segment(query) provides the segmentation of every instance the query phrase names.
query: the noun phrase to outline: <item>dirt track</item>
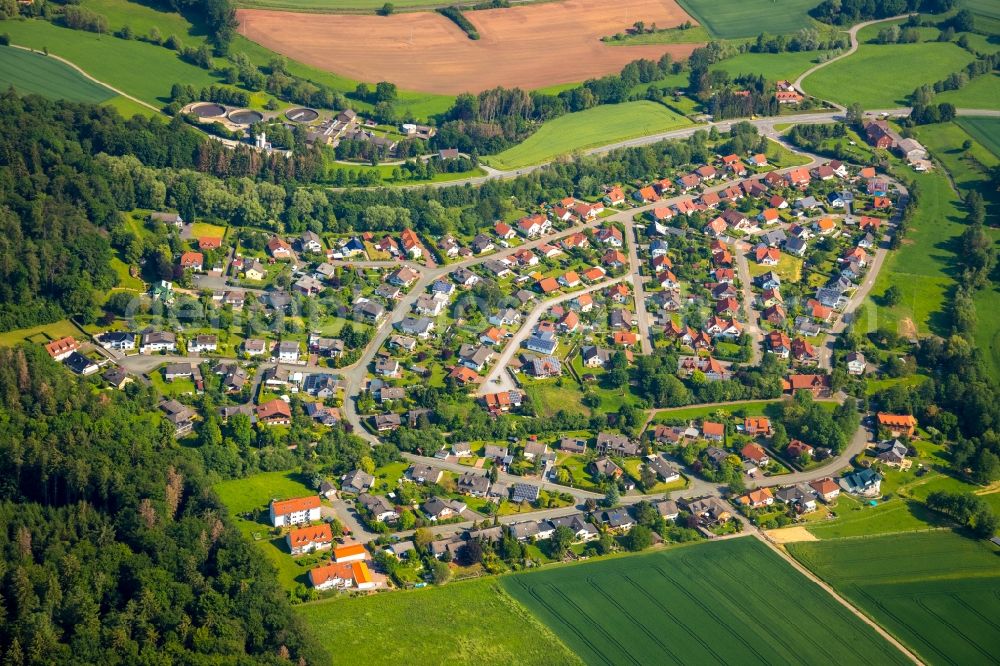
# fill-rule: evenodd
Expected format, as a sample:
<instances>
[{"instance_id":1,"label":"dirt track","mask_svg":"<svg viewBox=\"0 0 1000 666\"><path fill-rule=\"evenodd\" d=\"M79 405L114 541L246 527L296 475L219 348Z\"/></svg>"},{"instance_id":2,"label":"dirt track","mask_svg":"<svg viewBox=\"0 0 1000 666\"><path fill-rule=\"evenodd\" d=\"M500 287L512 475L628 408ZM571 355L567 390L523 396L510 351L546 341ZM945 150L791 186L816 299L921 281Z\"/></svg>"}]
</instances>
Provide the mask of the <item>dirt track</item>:
<instances>
[{"instance_id":1,"label":"dirt track","mask_svg":"<svg viewBox=\"0 0 1000 666\"><path fill-rule=\"evenodd\" d=\"M240 9L237 13L240 34L292 58L350 78L369 82L390 81L404 89L447 94L484 90L498 85L531 89L562 83L571 83L618 71L625 64L639 58L658 59L664 52L679 58L686 57L697 44L610 46L599 41L600 37L623 31L637 21L669 28L692 19L672 0L633 0L626 5L605 0L570 0L464 13L482 35L480 40L471 40L450 20L434 12L401 13L389 17L300 13L266 10Z\"/></svg>"}]
</instances>

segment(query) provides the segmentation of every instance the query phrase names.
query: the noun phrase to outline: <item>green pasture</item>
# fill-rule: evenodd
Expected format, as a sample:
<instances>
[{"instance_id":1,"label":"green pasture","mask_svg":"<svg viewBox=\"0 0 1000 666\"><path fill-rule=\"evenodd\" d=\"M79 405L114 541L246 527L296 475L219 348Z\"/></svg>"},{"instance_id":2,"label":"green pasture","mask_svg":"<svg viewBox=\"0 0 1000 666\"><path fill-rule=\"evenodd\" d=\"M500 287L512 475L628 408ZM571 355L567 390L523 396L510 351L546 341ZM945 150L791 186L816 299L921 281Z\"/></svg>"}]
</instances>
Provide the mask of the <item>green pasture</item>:
<instances>
[{"instance_id":1,"label":"green pasture","mask_svg":"<svg viewBox=\"0 0 1000 666\"><path fill-rule=\"evenodd\" d=\"M919 334L933 333L947 335L951 330L946 308L949 295L954 286L954 243L964 229L964 214L945 174L939 171L912 175L921 191L921 203L909 226L901 247L888 255L867 301L877 309L860 314L860 323L866 331L886 327L908 333L911 321ZM883 305L880 298L891 285L897 285L903 294L900 303L891 308Z\"/></svg>"},{"instance_id":2,"label":"green pasture","mask_svg":"<svg viewBox=\"0 0 1000 666\"><path fill-rule=\"evenodd\" d=\"M892 533L920 531L948 524L943 518L915 500L897 498L871 506L842 493L836 501L835 511L838 516L834 519L808 525L807 530L821 540L868 536Z\"/></svg>"},{"instance_id":3,"label":"green pasture","mask_svg":"<svg viewBox=\"0 0 1000 666\"><path fill-rule=\"evenodd\" d=\"M788 0L784 2L773 0L747 0L721 3L710 0L677 0L680 5L715 37L729 39L745 37L754 37L763 32L770 34L792 33L802 28L814 26L815 22L807 14L816 4L813 0Z\"/></svg>"},{"instance_id":4,"label":"green pasture","mask_svg":"<svg viewBox=\"0 0 1000 666\"><path fill-rule=\"evenodd\" d=\"M57 322L27 328L11 330L0 334L0 346L14 346L23 342L37 342L42 344L68 336L81 337L80 331L69 320L65 319Z\"/></svg>"},{"instance_id":5,"label":"green pasture","mask_svg":"<svg viewBox=\"0 0 1000 666\"><path fill-rule=\"evenodd\" d=\"M919 85L940 80L961 69L975 58L971 54L953 43L932 41L920 43L884 45L869 43L885 25L879 24L860 30L858 37L861 45L855 53L818 70L803 81L803 87L808 94L846 105L857 102L867 109L885 109L909 105L907 98Z\"/></svg>"},{"instance_id":6,"label":"green pasture","mask_svg":"<svg viewBox=\"0 0 1000 666\"><path fill-rule=\"evenodd\" d=\"M0 47L0 88L5 90L11 86L20 94L36 94L52 99L64 99L69 101L98 104L116 97L116 93L103 86L88 79L64 63L41 54L10 47Z\"/></svg>"},{"instance_id":7,"label":"green pasture","mask_svg":"<svg viewBox=\"0 0 1000 666\"><path fill-rule=\"evenodd\" d=\"M949 102L960 108L1000 110L1000 73L990 73L975 78L959 90L943 92L934 96L935 103Z\"/></svg>"},{"instance_id":8,"label":"green pasture","mask_svg":"<svg viewBox=\"0 0 1000 666\"><path fill-rule=\"evenodd\" d=\"M815 64L814 59L818 56L817 52L785 52L777 54L761 53L746 53L718 62L711 66L712 70L725 71L734 77L743 74L757 74L762 75L769 80L788 80L793 81Z\"/></svg>"},{"instance_id":9,"label":"green pasture","mask_svg":"<svg viewBox=\"0 0 1000 666\"><path fill-rule=\"evenodd\" d=\"M473 663L483 666L512 664L543 665L581 664L580 660L558 638L524 607L509 596L495 579L483 578L475 580L450 583L444 586L345 599L334 598L297 607L295 611L316 636L330 637L337 663L375 665Z\"/></svg>"},{"instance_id":10,"label":"green pasture","mask_svg":"<svg viewBox=\"0 0 1000 666\"><path fill-rule=\"evenodd\" d=\"M587 664L691 664L724 663L755 664L832 662L837 663L905 663L902 656L867 626L756 539L748 537L644 554L502 577L503 587L551 627Z\"/></svg>"},{"instance_id":11,"label":"green pasture","mask_svg":"<svg viewBox=\"0 0 1000 666\"><path fill-rule=\"evenodd\" d=\"M287 499L311 495L315 495L317 491L306 486L295 472L264 472L240 479L236 479L220 482L214 486L214 490L232 514L237 514L266 509L272 499Z\"/></svg>"},{"instance_id":12,"label":"green pasture","mask_svg":"<svg viewBox=\"0 0 1000 666\"><path fill-rule=\"evenodd\" d=\"M936 531L918 534L787 544L789 552L911 649L927 664L995 663L996 646L1000 644L1000 571L997 548L987 542L975 541L948 531Z\"/></svg>"},{"instance_id":13,"label":"green pasture","mask_svg":"<svg viewBox=\"0 0 1000 666\"><path fill-rule=\"evenodd\" d=\"M686 43L702 43L710 41L711 36L705 28L700 26L694 26L688 29L676 29L662 30L657 32L632 35L627 35L621 40L610 40L604 43L612 46L625 45L631 46L640 45Z\"/></svg>"},{"instance_id":14,"label":"green pasture","mask_svg":"<svg viewBox=\"0 0 1000 666\"><path fill-rule=\"evenodd\" d=\"M603 105L580 112L565 115L545 123L524 142L485 160L491 166L504 169L514 169L544 162L559 156L640 136L681 128L691 124L688 120L659 104L647 100L611 105Z\"/></svg>"}]
</instances>

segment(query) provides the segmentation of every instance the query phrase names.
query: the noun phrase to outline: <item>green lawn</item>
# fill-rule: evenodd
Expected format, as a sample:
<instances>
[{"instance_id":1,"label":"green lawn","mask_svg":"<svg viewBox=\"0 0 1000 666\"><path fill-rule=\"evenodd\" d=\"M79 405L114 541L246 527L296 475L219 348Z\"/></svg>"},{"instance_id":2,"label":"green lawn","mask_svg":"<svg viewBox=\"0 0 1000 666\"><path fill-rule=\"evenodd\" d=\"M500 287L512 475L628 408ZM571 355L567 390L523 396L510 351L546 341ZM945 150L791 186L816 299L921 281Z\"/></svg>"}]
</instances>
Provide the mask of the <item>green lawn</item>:
<instances>
[{"instance_id":1,"label":"green lawn","mask_svg":"<svg viewBox=\"0 0 1000 666\"><path fill-rule=\"evenodd\" d=\"M960 89L955 91L947 91L935 96L933 100L937 103L949 102L960 108L987 109L1000 109L1000 74L990 73L976 78Z\"/></svg>"},{"instance_id":2,"label":"green lawn","mask_svg":"<svg viewBox=\"0 0 1000 666\"><path fill-rule=\"evenodd\" d=\"M989 170L1000 164L1000 119L985 117L963 117L954 123L934 124L920 127L917 135L931 153L945 168L963 196L973 190L978 191L986 200L988 218L1000 214L1000 198L990 185ZM978 319L976 330L976 344L983 350L987 365L994 378L1000 379L1000 291L992 284L976 293L975 300ZM995 241L1000 242L1000 233L995 229L988 229ZM972 147L966 151L961 148L964 142L972 140ZM956 235L962 232L961 224L954 226L952 232ZM963 211L956 209L956 215L962 216Z\"/></svg>"},{"instance_id":3,"label":"green lawn","mask_svg":"<svg viewBox=\"0 0 1000 666\"><path fill-rule=\"evenodd\" d=\"M711 32L714 36L727 39L745 37L754 37L763 31L770 34L792 33L804 27L811 27L814 23L807 13L816 3L811 0L789 0L779 3L772 0L744 0L740 2L717 3L710 0L678 0L681 6Z\"/></svg>"},{"instance_id":4,"label":"green lawn","mask_svg":"<svg viewBox=\"0 0 1000 666\"><path fill-rule=\"evenodd\" d=\"M609 559L503 577L502 586L543 620L588 664L673 664L880 663L906 663L901 654L822 590L792 568L756 538L748 537L713 543L706 543L639 555ZM791 607L797 620L789 622Z\"/></svg>"},{"instance_id":5,"label":"green lawn","mask_svg":"<svg viewBox=\"0 0 1000 666\"><path fill-rule=\"evenodd\" d=\"M725 71L734 77L741 74L762 74L769 80L779 80L784 79L793 81L814 64L813 59L817 57L817 52L786 52L777 54L763 53L745 53L719 62L713 65L710 69Z\"/></svg>"},{"instance_id":6,"label":"green lawn","mask_svg":"<svg viewBox=\"0 0 1000 666\"><path fill-rule=\"evenodd\" d=\"M685 420L691 420L707 418L720 411L732 414L738 411L744 412L749 416L758 416L767 414L769 406L778 404L779 401L771 400L761 400L740 403L727 406L697 406L669 409L658 412L654 418L654 422L663 422L674 419Z\"/></svg>"},{"instance_id":7,"label":"green lawn","mask_svg":"<svg viewBox=\"0 0 1000 666\"><path fill-rule=\"evenodd\" d=\"M986 542L976 541L946 531L878 538L841 540L826 542L803 542L788 544L789 552L904 643L928 664L996 663L996 646L1000 644L1000 571L997 548Z\"/></svg>"},{"instance_id":8,"label":"green lawn","mask_svg":"<svg viewBox=\"0 0 1000 666\"><path fill-rule=\"evenodd\" d=\"M224 481L215 485L214 489L231 514L237 514L266 509L271 499L287 499L316 494L316 491L306 486L295 472L266 472L253 475L247 478Z\"/></svg>"},{"instance_id":9,"label":"green lawn","mask_svg":"<svg viewBox=\"0 0 1000 666\"><path fill-rule=\"evenodd\" d=\"M971 54L952 43L934 42L883 45L867 43L886 24L878 24L859 31L860 46L857 52L825 67L812 74L803 81L803 87L808 94L843 104L858 102L867 109L885 109L908 105L907 96L921 84L935 82L962 68L974 59ZM913 65L919 61L919 67Z\"/></svg>"},{"instance_id":10,"label":"green lawn","mask_svg":"<svg viewBox=\"0 0 1000 666\"><path fill-rule=\"evenodd\" d=\"M0 47L0 88L5 90L12 85L21 94L33 93L52 99L64 99L69 101L99 104L115 97L116 93L88 79L64 63L41 54L10 47Z\"/></svg>"},{"instance_id":11,"label":"green lawn","mask_svg":"<svg viewBox=\"0 0 1000 666\"><path fill-rule=\"evenodd\" d=\"M835 509L838 518L807 526L808 531L821 540L874 535L901 532L909 532L942 526L946 524L939 514L932 512L919 502L913 500L893 499L873 507L843 494L838 499Z\"/></svg>"},{"instance_id":12,"label":"green lawn","mask_svg":"<svg viewBox=\"0 0 1000 666\"><path fill-rule=\"evenodd\" d=\"M297 607L295 611L317 636L329 637L335 647L336 663L397 666L401 664L472 664L505 666L509 664L543 665L576 664L582 663L559 639L523 606L507 595L495 579L485 578L419 590L393 592L358 598L326 600Z\"/></svg>"},{"instance_id":13,"label":"green lawn","mask_svg":"<svg viewBox=\"0 0 1000 666\"><path fill-rule=\"evenodd\" d=\"M544 162L558 156L635 137L684 127L690 124L688 120L659 104L647 100L613 105L603 105L584 111L565 115L545 123L524 142L484 161L496 168L513 169Z\"/></svg>"},{"instance_id":14,"label":"green lawn","mask_svg":"<svg viewBox=\"0 0 1000 666\"><path fill-rule=\"evenodd\" d=\"M217 238L221 238L225 235L226 227L203 222L194 222L191 226L191 235L195 238L208 237Z\"/></svg>"},{"instance_id":15,"label":"green lawn","mask_svg":"<svg viewBox=\"0 0 1000 666\"><path fill-rule=\"evenodd\" d=\"M871 331L885 326L906 333L913 324L919 334L933 333L943 335L950 334L950 324L945 309L949 293L953 286L952 264L954 260L953 243L964 230L964 215L945 173L935 172L913 175L921 192L921 204L910 225L901 248L888 256L867 301L877 307L874 318L861 313L860 319ZM879 297L892 285L898 286L902 293L900 304L890 308L880 304Z\"/></svg>"},{"instance_id":16,"label":"green lawn","mask_svg":"<svg viewBox=\"0 0 1000 666\"><path fill-rule=\"evenodd\" d=\"M574 382L568 378L563 378L561 386L557 385L557 380L538 380L525 383L523 387L531 399L540 416L551 416L561 410L572 412L589 413L589 409L582 405L582 393Z\"/></svg>"},{"instance_id":17,"label":"green lawn","mask_svg":"<svg viewBox=\"0 0 1000 666\"><path fill-rule=\"evenodd\" d=\"M67 319L56 322L23 329L18 329L0 333L0 346L13 346L22 342L31 341L42 341L46 342L68 336L72 336L78 339L82 337L80 331Z\"/></svg>"}]
</instances>

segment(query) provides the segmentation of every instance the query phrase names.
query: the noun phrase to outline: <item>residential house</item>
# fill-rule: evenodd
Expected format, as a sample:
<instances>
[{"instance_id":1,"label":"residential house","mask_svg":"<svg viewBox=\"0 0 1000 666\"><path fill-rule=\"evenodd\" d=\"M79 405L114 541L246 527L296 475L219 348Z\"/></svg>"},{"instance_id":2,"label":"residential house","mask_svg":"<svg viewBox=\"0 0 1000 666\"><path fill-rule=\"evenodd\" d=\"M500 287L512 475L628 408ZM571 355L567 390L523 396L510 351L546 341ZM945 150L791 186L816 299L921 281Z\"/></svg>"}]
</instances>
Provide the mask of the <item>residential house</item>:
<instances>
[{"instance_id":1,"label":"residential house","mask_svg":"<svg viewBox=\"0 0 1000 666\"><path fill-rule=\"evenodd\" d=\"M880 428L884 428L889 432L891 437L913 437L917 423L916 419L911 415L901 415L879 412L877 415L877 421Z\"/></svg>"},{"instance_id":2,"label":"residential house","mask_svg":"<svg viewBox=\"0 0 1000 666\"><path fill-rule=\"evenodd\" d=\"M880 485L883 477L874 470L869 467L847 475L841 478L840 483L842 489L851 494L858 495L864 497L876 497L880 495Z\"/></svg>"},{"instance_id":3,"label":"residential house","mask_svg":"<svg viewBox=\"0 0 1000 666\"><path fill-rule=\"evenodd\" d=\"M147 354L163 351L176 351L176 336L174 333L165 331L149 331L142 334L140 348L140 353Z\"/></svg>"},{"instance_id":4,"label":"residential house","mask_svg":"<svg viewBox=\"0 0 1000 666\"><path fill-rule=\"evenodd\" d=\"M333 537L330 523L321 523L323 524L295 529L286 534L286 543L292 555L298 555L317 551L331 549L333 542Z\"/></svg>"},{"instance_id":5,"label":"residential house","mask_svg":"<svg viewBox=\"0 0 1000 666\"><path fill-rule=\"evenodd\" d=\"M358 493L367 492L375 482L374 476L359 469L355 469L347 474L342 479L342 489L349 492Z\"/></svg>"},{"instance_id":6,"label":"residential house","mask_svg":"<svg viewBox=\"0 0 1000 666\"><path fill-rule=\"evenodd\" d=\"M269 513L272 526L281 527L317 521L321 520L321 506L318 494L285 500L272 500L269 506Z\"/></svg>"},{"instance_id":7,"label":"residential house","mask_svg":"<svg viewBox=\"0 0 1000 666\"><path fill-rule=\"evenodd\" d=\"M291 413L290 406L282 400L278 399L273 399L257 407L257 421L269 426L280 425L289 425L291 422Z\"/></svg>"},{"instance_id":8,"label":"residential house","mask_svg":"<svg viewBox=\"0 0 1000 666\"><path fill-rule=\"evenodd\" d=\"M393 522L399 518L399 514L391 502L386 497L379 495L373 495L364 493L358 496L358 503L370 513L373 519L379 522Z\"/></svg>"},{"instance_id":9,"label":"residential house","mask_svg":"<svg viewBox=\"0 0 1000 666\"><path fill-rule=\"evenodd\" d=\"M836 483L830 477L818 480L809 483L810 488L812 488L820 499L827 503L834 501L839 495L841 491L837 483Z\"/></svg>"}]
</instances>

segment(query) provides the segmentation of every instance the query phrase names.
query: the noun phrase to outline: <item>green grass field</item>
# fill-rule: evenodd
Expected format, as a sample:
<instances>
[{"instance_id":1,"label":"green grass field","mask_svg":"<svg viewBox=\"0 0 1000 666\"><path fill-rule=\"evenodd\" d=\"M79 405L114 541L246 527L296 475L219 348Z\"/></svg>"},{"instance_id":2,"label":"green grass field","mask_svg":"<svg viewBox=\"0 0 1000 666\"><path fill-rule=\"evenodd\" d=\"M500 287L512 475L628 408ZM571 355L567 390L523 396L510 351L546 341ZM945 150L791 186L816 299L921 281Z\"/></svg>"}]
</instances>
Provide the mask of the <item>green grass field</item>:
<instances>
[{"instance_id":1,"label":"green grass field","mask_svg":"<svg viewBox=\"0 0 1000 666\"><path fill-rule=\"evenodd\" d=\"M64 99L69 101L99 104L116 97L116 93L88 79L64 63L44 55L10 47L0 47L0 88L5 90L11 85L21 94L36 94L52 99Z\"/></svg>"},{"instance_id":2,"label":"green grass field","mask_svg":"<svg viewBox=\"0 0 1000 666\"><path fill-rule=\"evenodd\" d=\"M1000 110L1000 74L992 73L975 78L962 88L956 91L947 91L934 96L935 103L949 102L960 108L985 109Z\"/></svg>"},{"instance_id":3,"label":"green grass field","mask_svg":"<svg viewBox=\"0 0 1000 666\"><path fill-rule=\"evenodd\" d=\"M932 333L943 335L949 334L950 323L945 308L949 292L953 287L953 242L964 230L964 214L945 174L937 171L913 176L921 190L921 204L910 225L901 247L887 257L867 302L876 308L860 315L860 324L871 331L884 327L909 332L911 322L920 334ZM892 285L897 285L902 291L901 303L891 308L883 306L878 298Z\"/></svg>"},{"instance_id":4,"label":"green grass field","mask_svg":"<svg viewBox=\"0 0 1000 666\"><path fill-rule=\"evenodd\" d=\"M919 85L939 80L960 69L973 60L973 56L953 43L929 42L922 43L881 45L868 43L886 24L878 24L861 30L858 36L861 45L856 53L816 71L803 81L804 90L813 96L845 104L858 102L867 109L895 108L908 105L906 97ZM912 66L914 62L920 62L919 67Z\"/></svg>"},{"instance_id":5,"label":"green grass field","mask_svg":"<svg viewBox=\"0 0 1000 666\"><path fill-rule=\"evenodd\" d=\"M803 542L788 544L788 551L913 650L928 664L996 663L996 647L1000 642L1000 570L996 548L985 542L977 542L946 531L867 539L853 539L828 542Z\"/></svg>"},{"instance_id":6,"label":"green grass field","mask_svg":"<svg viewBox=\"0 0 1000 666\"><path fill-rule=\"evenodd\" d=\"M304 484L294 472L265 472L241 479L234 479L218 483L213 487L220 499L233 515L266 508L271 499L285 499L313 495L317 492Z\"/></svg>"},{"instance_id":7,"label":"green grass field","mask_svg":"<svg viewBox=\"0 0 1000 666\"><path fill-rule=\"evenodd\" d=\"M711 70L718 70L727 72L734 77L741 74L763 74L769 81L784 79L793 81L814 64L813 60L818 56L816 52L787 52L777 54L745 53L719 62L711 66Z\"/></svg>"},{"instance_id":8,"label":"green grass field","mask_svg":"<svg viewBox=\"0 0 1000 666\"><path fill-rule=\"evenodd\" d=\"M707 30L700 26L694 26L686 30L676 29L663 30L653 33L646 33L639 35L627 35L621 40L610 40L605 43L612 46L623 45L633 46L638 45L684 43L702 43L710 41L710 36Z\"/></svg>"},{"instance_id":9,"label":"green grass field","mask_svg":"<svg viewBox=\"0 0 1000 666\"><path fill-rule=\"evenodd\" d=\"M957 118L955 122L996 157L1000 159L1000 118L994 117L973 116Z\"/></svg>"},{"instance_id":10,"label":"green grass field","mask_svg":"<svg viewBox=\"0 0 1000 666\"><path fill-rule=\"evenodd\" d=\"M72 336L81 339L81 332L67 319L52 323L28 328L14 330L0 333L0 346L13 346L23 342L33 341L46 342L68 336Z\"/></svg>"},{"instance_id":11,"label":"green grass field","mask_svg":"<svg viewBox=\"0 0 1000 666\"><path fill-rule=\"evenodd\" d=\"M754 37L763 31L770 34L792 33L804 27L810 27L815 23L806 13L816 5L812 0L790 0L779 3L772 0L745 0L741 2L720 3L709 0L679 0L679 4L715 36L727 39L745 37Z\"/></svg>"},{"instance_id":12,"label":"green grass field","mask_svg":"<svg viewBox=\"0 0 1000 666\"><path fill-rule=\"evenodd\" d=\"M544 162L558 156L639 136L676 129L690 125L688 120L657 103L646 101L638 101L614 105L603 105L584 111L565 115L545 123L524 142L484 161L495 168L514 169Z\"/></svg>"},{"instance_id":13,"label":"green grass field","mask_svg":"<svg viewBox=\"0 0 1000 666\"><path fill-rule=\"evenodd\" d=\"M942 526L946 524L941 517L928 509L920 502L898 498L881 503L873 507L859 502L842 494L835 509L838 518L808 525L807 530L821 540L878 535L882 534L923 530Z\"/></svg>"},{"instance_id":14,"label":"green grass field","mask_svg":"<svg viewBox=\"0 0 1000 666\"><path fill-rule=\"evenodd\" d=\"M1000 162L1000 119L987 117L963 117L952 123L937 124L920 127L917 135L934 157L942 163L963 197L971 190L978 191L986 201L988 218L1000 214L1000 198L989 184L989 169L995 168ZM995 285L989 285L975 294L975 300L978 319L976 330L976 344L982 349L992 376L1000 382L1000 292ZM988 229L995 241L1000 242L1000 233L995 229ZM967 151L961 148L964 141L972 140L972 147ZM956 234L961 232L960 226L955 228Z\"/></svg>"},{"instance_id":15,"label":"green grass field","mask_svg":"<svg viewBox=\"0 0 1000 666\"><path fill-rule=\"evenodd\" d=\"M478 579L427 589L395 592L351 599L332 599L298 607L294 610L319 637L329 637L335 644L336 663L375 664L447 664L472 663L483 665L531 664L538 665L580 664L580 660L547 628L526 609L505 593L495 579Z\"/></svg>"},{"instance_id":16,"label":"green grass field","mask_svg":"<svg viewBox=\"0 0 1000 666\"><path fill-rule=\"evenodd\" d=\"M829 660L835 663L904 663L903 657L873 631L754 538L749 537L509 576L501 579L504 588L546 622L586 663L601 664L815 663Z\"/></svg>"}]
</instances>

